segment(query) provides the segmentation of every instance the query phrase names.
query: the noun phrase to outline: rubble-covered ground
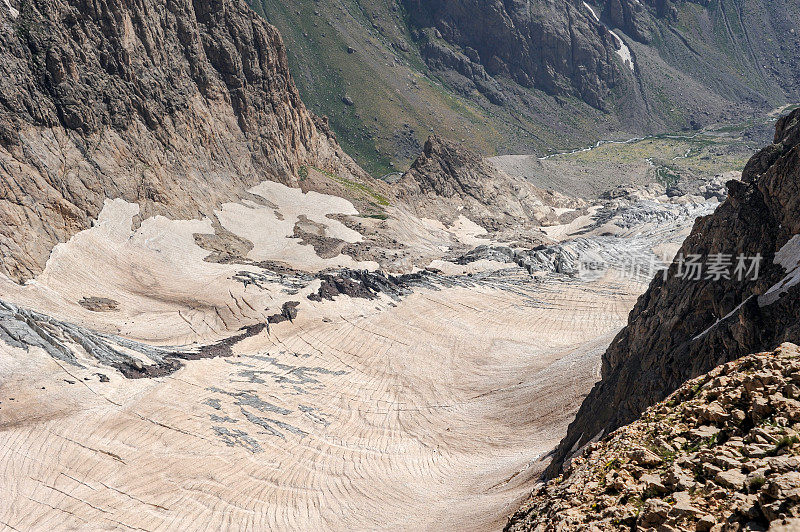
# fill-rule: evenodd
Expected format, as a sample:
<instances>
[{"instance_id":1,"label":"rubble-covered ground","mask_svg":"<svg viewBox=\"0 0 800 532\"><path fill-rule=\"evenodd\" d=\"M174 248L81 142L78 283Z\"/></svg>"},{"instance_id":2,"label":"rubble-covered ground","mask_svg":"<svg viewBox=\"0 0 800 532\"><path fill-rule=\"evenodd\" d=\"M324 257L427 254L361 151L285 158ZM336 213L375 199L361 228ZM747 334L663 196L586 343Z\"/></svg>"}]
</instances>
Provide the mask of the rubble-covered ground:
<instances>
[{"instance_id":1,"label":"rubble-covered ground","mask_svg":"<svg viewBox=\"0 0 800 532\"><path fill-rule=\"evenodd\" d=\"M638 530L679 531L800 530L800 347L786 343L774 352L753 355L720 366L707 374L690 381L664 401L649 409L640 420L621 428L599 442L590 444L570 465L564 476L537 487L528 503L509 521L509 530L563 531L578 530Z\"/></svg>"}]
</instances>

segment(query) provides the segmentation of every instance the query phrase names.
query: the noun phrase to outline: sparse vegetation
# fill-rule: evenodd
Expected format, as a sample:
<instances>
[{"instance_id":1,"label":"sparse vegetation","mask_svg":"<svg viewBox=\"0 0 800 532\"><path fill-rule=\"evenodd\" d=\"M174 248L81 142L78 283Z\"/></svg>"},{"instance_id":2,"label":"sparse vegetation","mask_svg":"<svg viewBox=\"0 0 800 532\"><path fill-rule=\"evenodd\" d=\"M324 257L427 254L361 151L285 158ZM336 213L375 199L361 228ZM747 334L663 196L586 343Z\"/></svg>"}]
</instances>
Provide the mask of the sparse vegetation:
<instances>
[{"instance_id":1,"label":"sparse vegetation","mask_svg":"<svg viewBox=\"0 0 800 532\"><path fill-rule=\"evenodd\" d=\"M771 456L776 456L780 454L783 450L788 448L800 442L800 440L796 434L790 435L784 435L775 443L775 447L768 454Z\"/></svg>"},{"instance_id":2,"label":"sparse vegetation","mask_svg":"<svg viewBox=\"0 0 800 532\"><path fill-rule=\"evenodd\" d=\"M756 492L762 488L766 483L766 479L763 474L759 473L752 477L749 482L748 486L751 492Z\"/></svg>"},{"instance_id":3,"label":"sparse vegetation","mask_svg":"<svg viewBox=\"0 0 800 532\"><path fill-rule=\"evenodd\" d=\"M384 206L389 206L390 203L388 199L368 186L337 175L327 171L314 167L314 169L333 180L351 190L364 194L372 199L377 205Z\"/></svg>"}]
</instances>

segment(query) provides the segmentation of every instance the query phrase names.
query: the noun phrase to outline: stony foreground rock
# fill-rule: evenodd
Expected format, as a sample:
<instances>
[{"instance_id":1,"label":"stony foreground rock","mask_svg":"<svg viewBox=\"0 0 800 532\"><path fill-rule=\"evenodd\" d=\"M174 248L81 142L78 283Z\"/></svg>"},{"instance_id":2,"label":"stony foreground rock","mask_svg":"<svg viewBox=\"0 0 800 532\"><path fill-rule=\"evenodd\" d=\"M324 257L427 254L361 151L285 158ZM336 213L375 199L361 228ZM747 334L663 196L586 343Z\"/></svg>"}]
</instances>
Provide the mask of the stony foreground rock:
<instances>
[{"instance_id":1,"label":"stony foreground rock","mask_svg":"<svg viewBox=\"0 0 800 532\"><path fill-rule=\"evenodd\" d=\"M610 434L607 439L589 445L584 453L570 464L564 475L536 489L528 503L510 520L508 530L566 531L579 530L737 531L741 530L800 529L800 347L786 343L774 352L753 355L719 366L707 374L686 383L669 398L646 411L641 419Z\"/></svg>"},{"instance_id":2,"label":"stony foreground rock","mask_svg":"<svg viewBox=\"0 0 800 532\"><path fill-rule=\"evenodd\" d=\"M757 154L746 165L741 181L729 181L729 197L712 215L700 218L678 253L683 256L698 255L704 260L716 254L762 258L758 275L713 279L704 274L697 280L678 276L678 261L673 263L667 276L657 275L631 313L627 327L614 339L603 357L602 378L585 401L556 453L548 474L552 477L559 474L561 465L575 451L595 438L634 420L650 406L663 399L687 380L698 376L723 363L751 353L769 350L784 342L800 342L800 287L797 276L800 266L800 253L796 248L800 234L800 109L778 121L774 143Z\"/></svg>"}]
</instances>

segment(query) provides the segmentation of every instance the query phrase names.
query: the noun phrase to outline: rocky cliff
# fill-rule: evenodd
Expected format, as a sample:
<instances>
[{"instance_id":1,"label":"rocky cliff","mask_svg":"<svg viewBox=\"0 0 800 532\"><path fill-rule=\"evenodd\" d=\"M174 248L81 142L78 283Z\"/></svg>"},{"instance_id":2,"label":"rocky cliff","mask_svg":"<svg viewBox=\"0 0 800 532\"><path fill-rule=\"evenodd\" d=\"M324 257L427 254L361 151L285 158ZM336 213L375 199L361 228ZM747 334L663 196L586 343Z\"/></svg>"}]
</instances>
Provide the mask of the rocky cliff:
<instances>
[{"instance_id":1,"label":"rocky cliff","mask_svg":"<svg viewBox=\"0 0 800 532\"><path fill-rule=\"evenodd\" d=\"M441 69L453 69L475 81L478 88L492 96L494 92L487 83L485 74L509 77L525 87L535 87L554 95L575 95L597 108L606 107L606 98L621 76L622 61L615 62L617 42L604 26L593 18L591 12L579 3L559 0L533 2L473 1L462 2L406 0L405 5L412 24L418 28L431 28L434 32L425 34L422 52L429 65ZM501 96L497 95L492 98L501 102Z\"/></svg>"},{"instance_id":2,"label":"rocky cliff","mask_svg":"<svg viewBox=\"0 0 800 532\"><path fill-rule=\"evenodd\" d=\"M797 215L800 210L800 114L798 110L778 121L774 143L754 156L746 166L741 181L728 182L729 197L713 215L699 219L678 254L688 260L673 262L666 276L658 275L631 312L628 325L613 341L602 360L602 378L586 399L556 452L547 474L553 477L576 450L633 420L651 405L661 400L687 380L704 373L720 364L753 352L770 349L783 342L800 340L800 220ZM705 270L697 281L685 268L690 259L707 265L715 256L731 262L727 278L714 275L712 270ZM746 271L736 272L739 257L762 257L758 272L752 271L755 261L745 261Z\"/></svg>"},{"instance_id":3,"label":"rocky cliff","mask_svg":"<svg viewBox=\"0 0 800 532\"><path fill-rule=\"evenodd\" d=\"M415 206L421 215L440 219L447 224L453 222L455 216L463 215L493 234L500 232L513 239L531 238L530 234L542 225L550 225L559 221L559 209L566 210L565 217L576 217L576 210L586 206L583 201L537 187L525 180L512 178L460 144L432 136L426 141L423 152L403 176L396 187L397 195L411 205Z\"/></svg>"},{"instance_id":4,"label":"rocky cliff","mask_svg":"<svg viewBox=\"0 0 800 532\"><path fill-rule=\"evenodd\" d=\"M775 352L749 356L726 364L683 385L665 401L649 409L641 419L612 433L606 441L588 446L586 455L573 462L564 477L538 487L526 505L510 520L508 530L566 531L589 530L690 530L720 532L724 530L797 530L800 525L800 394L800 351L796 345L784 344Z\"/></svg>"},{"instance_id":5,"label":"rocky cliff","mask_svg":"<svg viewBox=\"0 0 800 532\"><path fill-rule=\"evenodd\" d=\"M363 173L340 149L326 125L304 107L289 74L286 54L279 34L239 0L98 1L68 0L11 1L0 7L0 250L3 256L0 272L22 281L40 272L53 246L90 225L108 197L140 203L142 218L161 213L173 218L212 217L219 203L241 195L248 187L266 179L294 184L299 166L308 164L361 178Z\"/></svg>"},{"instance_id":6,"label":"rocky cliff","mask_svg":"<svg viewBox=\"0 0 800 532\"><path fill-rule=\"evenodd\" d=\"M797 68L797 58L800 51L800 6L795 2L760 0L744 2L737 0L723 0L712 2L705 0L605 0L598 3L597 11L603 21L641 45L632 47L645 53L648 48L657 51L667 68L682 72L699 81L710 90L728 99L756 104L761 101L773 104L783 98L795 102L800 94L800 72Z\"/></svg>"}]
</instances>

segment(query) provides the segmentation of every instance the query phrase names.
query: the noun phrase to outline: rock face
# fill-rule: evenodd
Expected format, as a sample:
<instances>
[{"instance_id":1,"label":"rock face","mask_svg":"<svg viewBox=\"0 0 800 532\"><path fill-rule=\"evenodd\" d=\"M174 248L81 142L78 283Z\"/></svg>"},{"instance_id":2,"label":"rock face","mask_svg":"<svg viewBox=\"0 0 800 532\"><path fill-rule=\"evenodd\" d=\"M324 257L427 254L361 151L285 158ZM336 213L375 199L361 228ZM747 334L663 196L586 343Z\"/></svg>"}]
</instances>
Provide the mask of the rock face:
<instances>
[{"instance_id":1,"label":"rock face","mask_svg":"<svg viewBox=\"0 0 800 532\"><path fill-rule=\"evenodd\" d=\"M403 0L413 32L418 36L423 58L435 72L455 72L471 80L475 88L500 105L513 93L497 81L507 77L524 87L534 87L554 96L576 96L593 107L618 115L627 127L665 127L702 127L719 119L736 120L739 109L772 108L800 97L800 76L796 59L800 50L800 7L796 2L757 0L745 8L736 0L709 2L705 0L605 0L585 2L576 0L535 0L530 2L476 1L459 2Z\"/></svg>"},{"instance_id":2,"label":"rock face","mask_svg":"<svg viewBox=\"0 0 800 532\"><path fill-rule=\"evenodd\" d=\"M614 340L603 357L602 378L586 399L556 452L547 474L554 477L573 453L590 442L633 420L648 407L664 398L688 379L701 375L718 365L750 353L773 348L783 342L800 340L800 220L797 215L800 210L800 113L800 109L778 121L775 143L755 155L746 166L742 181L728 182L729 197L712 215L699 219L677 256L699 255L705 263L716 254L728 255L733 262L730 279L715 279L705 271L700 280L679 277L680 261L673 263L667 276L658 275L631 313L628 325ZM757 280L753 272L738 279L734 272L738 256L754 257L763 256Z\"/></svg>"},{"instance_id":3,"label":"rock face","mask_svg":"<svg viewBox=\"0 0 800 532\"><path fill-rule=\"evenodd\" d=\"M304 108L289 74L285 52L279 34L239 0L171 0L167 2L118 0L91 2L79 0L10 1L18 16L0 7L0 250L3 256L0 272L22 281L40 272L53 246L88 226L110 196L140 204L142 218L162 213L178 219L214 215L213 209L222 202L241 195L246 188L267 179L293 184L300 165L311 164L342 173L364 175L339 148L326 125Z\"/></svg>"},{"instance_id":4,"label":"rock face","mask_svg":"<svg viewBox=\"0 0 800 532\"><path fill-rule=\"evenodd\" d=\"M688 382L663 402L649 409L641 419L610 434L608 440L588 446L585 455L573 461L563 477L538 487L527 504L510 520L508 530L694 530L703 531L780 529L795 530L800 526L800 399L800 348L786 343L775 352L749 356L718 367L707 374Z\"/></svg>"},{"instance_id":5,"label":"rock face","mask_svg":"<svg viewBox=\"0 0 800 532\"><path fill-rule=\"evenodd\" d=\"M736 0L723 0L712 2L705 0L605 0L598 3L598 13L610 27L617 28L632 39L661 51L661 56L670 67L688 73L710 88L738 99L754 101L760 98L770 101L776 95L784 95L791 101L795 100L800 90L800 74L797 68L796 59L800 50L800 8L797 3L769 0L749 1L746 6Z\"/></svg>"},{"instance_id":6,"label":"rock face","mask_svg":"<svg viewBox=\"0 0 800 532\"><path fill-rule=\"evenodd\" d=\"M463 213L466 217L491 232L524 228L557 222L556 207L572 211L585 206L584 202L554 192L541 189L524 180L514 179L486 162L482 158L459 144L431 136L427 141L423 152L397 184L397 195L422 210L440 210L442 214ZM453 204L455 209L442 210L442 205Z\"/></svg>"},{"instance_id":7,"label":"rock face","mask_svg":"<svg viewBox=\"0 0 800 532\"><path fill-rule=\"evenodd\" d=\"M526 87L536 87L552 95L575 95L597 108L605 108L605 98L618 81L620 64L615 62L617 43L603 25L593 19L590 12L579 3L562 0L527 2L480 1L474 0L462 2L403 0L412 24L418 28L431 28L429 32L424 32L423 55L429 64L440 69L453 69L473 80L481 91L491 95L495 94L486 76L506 76ZM453 49L454 44L464 52Z\"/></svg>"},{"instance_id":8,"label":"rock face","mask_svg":"<svg viewBox=\"0 0 800 532\"><path fill-rule=\"evenodd\" d=\"M725 124L739 125L783 105L800 101L800 5L794 0L730 0L709 1L621 0L440 1L398 0L349 4L303 0L248 0L254 8L279 28L286 41L294 75L307 106L331 118L331 126L347 152L377 177L410 166L430 131L482 154L549 153L592 145L600 138L633 137ZM769 131L758 131L758 143L768 142ZM346 95L354 102L351 107L342 100Z\"/></svg>"}]
</instances>

